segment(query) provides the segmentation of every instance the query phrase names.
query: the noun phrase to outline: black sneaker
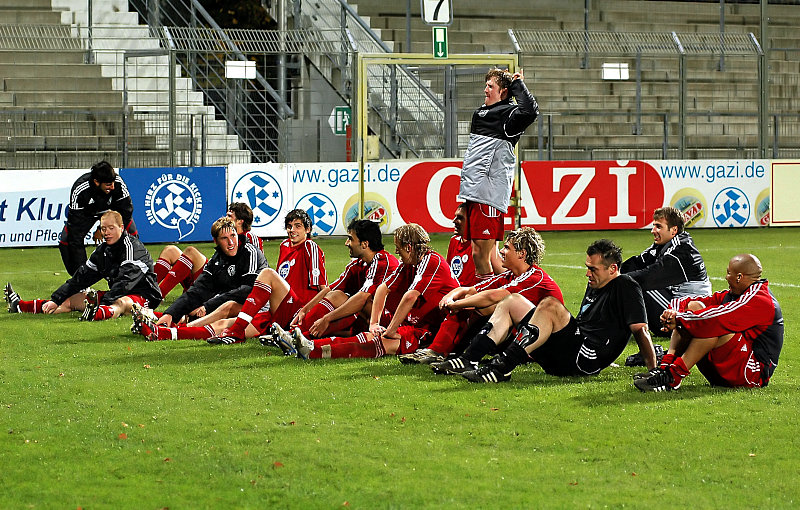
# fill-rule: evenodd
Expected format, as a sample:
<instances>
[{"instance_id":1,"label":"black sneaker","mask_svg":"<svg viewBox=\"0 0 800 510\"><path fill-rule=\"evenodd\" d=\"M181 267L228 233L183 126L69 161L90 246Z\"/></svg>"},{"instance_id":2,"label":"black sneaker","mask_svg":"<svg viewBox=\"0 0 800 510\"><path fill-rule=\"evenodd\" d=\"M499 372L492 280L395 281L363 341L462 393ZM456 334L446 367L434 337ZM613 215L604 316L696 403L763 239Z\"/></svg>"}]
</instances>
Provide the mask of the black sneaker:
<instances>
[{"instance_id":1,"label":"black sneaker","mask_svg":"<svg viewBox=\"0 0 800 510\"><path fill-rule=\"evenodd\" d=\"M432 371L437 374L446 375L460 374L469 371L474 370L478 367L478 363L469 360L461 356L457 356L443 361L430 364Z\"/></svg>"},{"instance_id":2,"label":"black sneaker","mask_svg":"<svg viewBox=\"0 0 800 510\"><path fill-rule=\"evenodd\" d=\"M635 379L634 384L640 391L644 392L653 391L651 392L669 391L676 390L680 387L681 383L680 379L676 381L674 376L669 368L663 369L658 368L653 370L654 374L646 378Z\"/></svg>"},{"instance_id":3,"label":"black sneaker","mask_svg":"<svg viewBox=\"0 0 800 510\"><path fill-rule=\"evenodd\" d=\"M84 310L78 320L85 321L94 321L96 313L99 307L99 304L97 304L96 300L90 302L89 299L84 299Z\"/></svg>"},{"instance_id":4,"label":"black sneaker","mask_svg":"<svg viewBox=\"0 0 800 510\"><path fill-rule=\"evenodd\" d=\"M4 298L7 304L7 308L9 313L20 313L19 307L19 303L21 299L19 295L13 289L9 281L4 288Z\"/></svg>"},{"instance_id":5,"label":"black sneaker","mask_svg":"<svg viewBox=\"0 0 800 510\"><path fill-rule=\"evenodd\" d=\"M246 338L240 338L232 335L230 331L227 328L218 336L211 337L207 339L207 343L214 345L230 345L242 343L246 342Z\"/></svg>"},{"instance_id":6,"label":"black sneaker","mask_svg":"<svg viewBox=\"0 0 800 510\"><path fill-rule=\"evenodd\" d=\"M643 379L645 379L655 375L659 369L661 368L657 367L655 368L650 370L646 372L642 372L634 374L633 377L634 380Z\"/></svg>"},{"instance_id":7,"label":"black sneaker","mask_svg":"<svg viewBox=\"0 0 800 510\"><path fill-rule=\"evenodd\" d=\"M640 366L645 366L644 358L641 353L636 353L631 355L626 358L624 365L629 367ZM665 353L665 352L662 346L658 344L654 344L654 347L656 356L657 364L659 364Z\"/></svg>"},{"instance_id":8,"label":"black sneaker","mask_svg":"<svg viewBox=\"0 0 800 510\"><path fill-rule=\"evenodd\" d=\"M481 383L489 382L494 383L504 382L511 379L511 372L505 373L503 371L498 363L489 363L474 370L465 372L460 375L469 381Z\"/></svg>"}]
</instances>

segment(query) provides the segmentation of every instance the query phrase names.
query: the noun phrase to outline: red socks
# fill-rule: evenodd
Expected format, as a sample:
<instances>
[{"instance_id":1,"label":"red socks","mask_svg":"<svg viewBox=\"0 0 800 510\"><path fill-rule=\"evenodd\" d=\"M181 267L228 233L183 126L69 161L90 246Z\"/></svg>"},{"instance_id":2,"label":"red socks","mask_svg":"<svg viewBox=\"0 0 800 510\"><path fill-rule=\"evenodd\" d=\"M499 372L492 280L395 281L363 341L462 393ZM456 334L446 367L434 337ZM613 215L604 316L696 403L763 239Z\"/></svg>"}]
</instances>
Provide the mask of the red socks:
<instances>
[{"instance_id":1,"label":"red socks","mask_svg":"<svg viewBox=\"0 0 800 510\"><path fill-rule=\"evenodd\" d=\"M19 307L19 311L25 313L32 313L36 314L38 313L42 313L42 305L48 301L46 300L40 299L36 299L31 301L19 301L18 305Z\"/></svg>"},{"instance_id":2,"label":"red socks","mask_svg":"<svg viewBox=\"0 0 800 510\"><path fill-rule=\"evenodd\" d=\"M353 337L331 337L314 340L315 347L309 354L309 358L315 359L328 358L377 358L385 355L385 349L381 341L368 339L365 333L361 333Z\"/></svg>"},{"instance_id":3,"label":"red socks","mask_svg":"<svg viewBox=\"0 0 800 510\"><path fill-rule=\"evenodd\" d=\"M193 265L190 259L182 255L181 255L162 280L160 281L159 286L161 290L162 296L166 296L176 285L180 283L192 274Z\"/></svg>"},{"instance_id":4,"label":"red socks","mask_svg":"<svg viewBox=\"0 0 800 510\"><path fill-rule=\"evenodd\" d=\"M231 335L238 338L244 338L246 327L250 324L254 317L269 300L271 296L271 287L266 283L256 280L253 289L248 296L239 313L233 325L227 330Z\"/></svg>"}]
</instances>

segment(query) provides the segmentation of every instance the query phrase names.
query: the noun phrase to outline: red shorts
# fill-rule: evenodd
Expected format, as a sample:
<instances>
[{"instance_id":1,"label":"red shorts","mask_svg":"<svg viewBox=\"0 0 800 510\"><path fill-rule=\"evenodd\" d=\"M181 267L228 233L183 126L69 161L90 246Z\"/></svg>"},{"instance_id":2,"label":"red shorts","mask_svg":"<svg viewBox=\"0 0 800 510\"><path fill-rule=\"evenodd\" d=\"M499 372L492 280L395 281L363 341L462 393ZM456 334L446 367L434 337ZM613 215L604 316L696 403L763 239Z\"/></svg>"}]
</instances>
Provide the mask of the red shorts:
<instances>
[{"instance_id":1,"label":"red shorts","mask_svg":"<svg viewBox=\"0 0 800 510\"><path fill-rule=\"evenodd\" d=\"M504 234L504 224L503 213L498 209L488 205L470 201L466 201L465 206L467 211L466 218L466 224L464 230L464 237L468 240L493 240L502 241Z\"/></svg>"},{"instance_id":2,"label":"red shorts","mask_svg":"<svg viewBox=\"0 0 800 510\"><path fill-rule=\"evenodd\" d=\"M709 381L712 385L732 387L760 387L766 385L768 381L761 378L766 374L763 364L754 357L752 349L752 342L744 338L740 333L736 333L728 342L710 351L697 365L698 369Z\"/></svg>"},{"instance_id":3,"label":"red shorts","mask_svg":"<svg viewBox=\"0 0 800 510\"><path fill-rule=\"evenodd\" d=\"M405 354L415 352L418 348L421 341L429 340L430 333L427 329L417 328L407 325L403 325L398 328L398 334L401 336L399 349L397 354Z\"/></svg>"},{"instance_id":4,"label":"red shorts","mask_svg":"<svg viewBox=\"0 0 800 510\"><path fill-rule=\"evenodd\" d=\"M301 307L299 300L294 292L290 289L275 311L259 312L253 318L251 324L258 330L259 334L265 334L272 323L276 323L288 331L291 321Z\"/></svg>"},{"instance_id":5,"label":"red shorts","mask_svg":"<svg viewBox=\"0 0 800 510\"><path fill-rule=\"evenodd\" d=\"M149 301L141 296L137 295L127 295L126 297L130 298L134 302L142 307L149 308ZM107 291L97 291L98 297L98 302L102 300L103 296L105 295Z\"/></svg>"}]
</instances>

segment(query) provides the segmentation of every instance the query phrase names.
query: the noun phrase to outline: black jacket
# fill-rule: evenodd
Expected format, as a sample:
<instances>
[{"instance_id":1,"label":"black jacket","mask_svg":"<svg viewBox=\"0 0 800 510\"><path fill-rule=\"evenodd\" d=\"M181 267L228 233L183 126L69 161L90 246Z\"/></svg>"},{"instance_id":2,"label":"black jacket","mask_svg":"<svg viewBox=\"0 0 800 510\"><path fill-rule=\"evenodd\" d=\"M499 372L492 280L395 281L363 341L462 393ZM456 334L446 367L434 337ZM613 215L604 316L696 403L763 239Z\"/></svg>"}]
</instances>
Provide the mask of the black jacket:
<instances>
[{"instance_id":1,"label":"black jacket","mask_svg":"<svg viewBox=\"0 0 800 510\"><path fill-rule=\"evenodd\" d=\"M177 319L191 312L203 304L207 313L212 311L227 301L232 300L242 304L252 290L256 279L260 271L268 267L266 259L262 252L255 246L249 243L245 243L240 235L238 253L233 257L225 256L218 247L213 256L207 263L202 273L187 291L178 298L165 312Z\"/></svg>"},{"instance_id":2,"label":"black jacket","mask_svg":"<svg viewBox=\"0 0 800 510\"><path fill-rule=\"evenodd\" d=\"M133 207L132 200L126 185L119 175L116 176L114 189L108 194L103 193L99 188L94 185L91 179L91 173L86 173L77 179L73 185L70 194L68 224L70 220L75 221L92 219L94 221L98 220L103 213L109 210L114 210L121 214L123 221L123 225L126 229L132 218Z\"/></svg>"},{"instance_id":3,"label":"black jacket","mask_svg":"<svg viewBox=\"0 0 800 510\"><path fill-rule=\"evenodd\" d=\"M119 240L111 246L104 242L97 247L87 261L76 270L75 274L53 293L50 299L59 305L73 295L103 279L108 281L109 289L100 301L101 305L109 305L121 297L128 295L139 295L148 300L148 305L153 309L163 300L156 279L153 261L148 251L140 240L123 231Z\"/></svg>"}]
</instances>

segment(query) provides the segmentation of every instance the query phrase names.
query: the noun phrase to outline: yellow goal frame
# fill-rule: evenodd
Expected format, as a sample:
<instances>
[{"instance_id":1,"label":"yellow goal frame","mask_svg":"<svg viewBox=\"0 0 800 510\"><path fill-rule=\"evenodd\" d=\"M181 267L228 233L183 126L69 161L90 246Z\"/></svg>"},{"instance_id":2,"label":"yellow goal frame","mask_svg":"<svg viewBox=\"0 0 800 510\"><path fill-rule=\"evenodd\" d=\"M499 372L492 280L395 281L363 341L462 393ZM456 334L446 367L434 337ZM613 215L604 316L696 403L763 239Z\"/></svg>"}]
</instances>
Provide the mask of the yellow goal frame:
<instances>
[{"instance_id":1,"label":"yellow goal frame","mask_svg":"<svg viewBox=\"0 0 800 510\"><path fill-rule=\"evenodd\" d=\"M359 219L363 218L365 198L365 189L364 174L367 161L366 143L368 138L368 91L367 68L371 65L459 65L486 66L487 71L491 65L505 66L512 74L518 69L518 56L514 54L476 54L450 55L445 59L434 58L430 54L404 53L359 54L357 56L357 70L354 89L356 90L355 110L352 117L357 125L351 129L356 138L354 145L357 151L357 158L359 166ZM517 148L515 145L516 166L514 184L515 195L511 203L516 213L515 224L518 224L520 212L519 204L521 171Z\"/></svg>"}]
</instances>

